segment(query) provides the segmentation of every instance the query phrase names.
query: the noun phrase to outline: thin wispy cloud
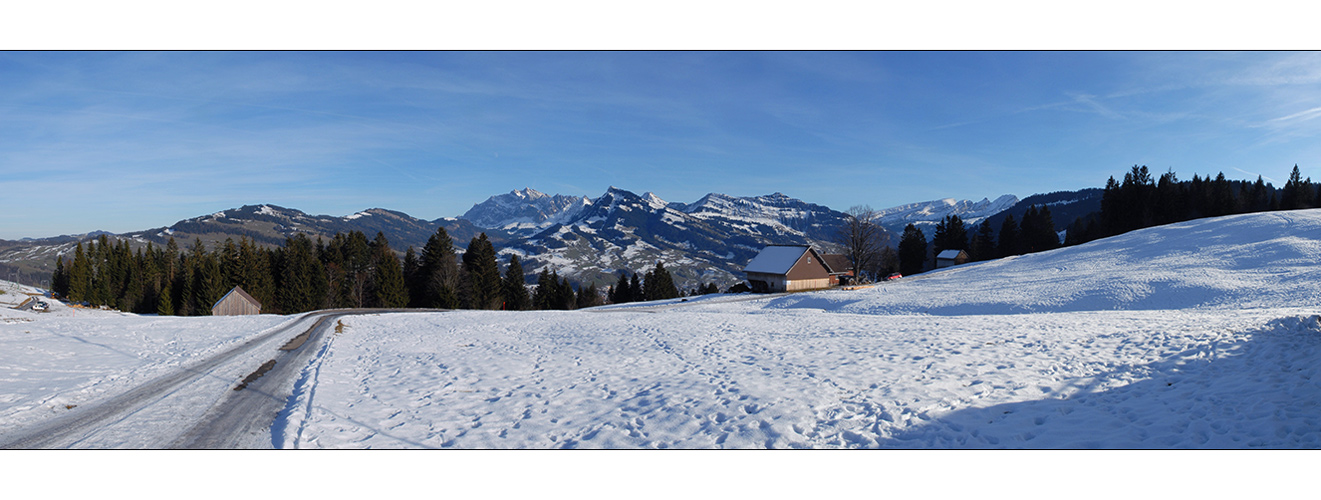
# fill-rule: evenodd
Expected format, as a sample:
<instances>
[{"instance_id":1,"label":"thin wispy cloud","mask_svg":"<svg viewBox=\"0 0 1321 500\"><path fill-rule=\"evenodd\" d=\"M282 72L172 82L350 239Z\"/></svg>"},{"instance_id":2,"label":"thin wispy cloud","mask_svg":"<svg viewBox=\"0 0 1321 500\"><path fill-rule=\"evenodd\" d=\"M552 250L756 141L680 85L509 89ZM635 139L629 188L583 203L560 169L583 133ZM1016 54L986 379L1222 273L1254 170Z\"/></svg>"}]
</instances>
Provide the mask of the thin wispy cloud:
<instances>
[{"instance_id":1,"label":"thin wispy cloud","mask_svg":"<svg viewBox=\"0 0 1321 500\"><path fill-rule=\"evenodd\" d=\"M832 207L867 205L880 208L935 198L981 198L1098 186L1135 163L1170 165L1181 171L1283 171L1321 155L1314 137L1321 132L1321 56L1306 53L806 52L493 52L152 52L0 53L0 184L16 204L41 205L56 196L72 205L37 224L5 224L0 239L100 230L127 231L174 222L151 214L198 215L249 203L274 203L319 213L348 213L375 206L400 209L426 219L457 215L491 195L525 187L594 197L612 185L688 203L710 191L756 195L778 191ZM152 200L148 208L125 200Z\"/></svg>"},{"instance_id":2,"label":"thin wispy cloud","mask_svg":"<svg viewBox=\"0 0 1321 500\"><path fill-rule=\"evenodd\" d=\"M1257 172L1250 172L1241 168L1233 167L1233 170L1244 174L1252 178L1260 177L1262 179L1266 182L1274 184L1278 181L1272 178Z\"/></svg>"},{"instance_id":3,"label":"thin wispy cloud","mask_svg":"<svg viewBox=\"0 0 1321 500\"><path fill-rule=\"evenodd\" d=\"M1297 122L1309 121L1321 115L1321 106L1319 106L1291 114L1267 120L1267 124L1286 125Z\"/></svg>"}]
</instances>

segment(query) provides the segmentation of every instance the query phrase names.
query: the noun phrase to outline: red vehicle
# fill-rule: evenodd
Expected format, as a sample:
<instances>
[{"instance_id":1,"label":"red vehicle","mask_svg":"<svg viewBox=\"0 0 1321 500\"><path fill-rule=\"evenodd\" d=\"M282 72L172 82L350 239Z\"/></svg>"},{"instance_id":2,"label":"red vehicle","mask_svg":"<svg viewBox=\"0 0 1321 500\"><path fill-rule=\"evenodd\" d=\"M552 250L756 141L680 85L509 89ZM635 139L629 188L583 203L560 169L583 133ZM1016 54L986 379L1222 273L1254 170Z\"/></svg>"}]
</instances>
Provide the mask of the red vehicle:
<instances>
[{"instance_id":1,"label":"red vehicle","mask_svg":"<svg viewBox=\"0 0 1321 500\"><path fill-rule=\"evenodd\" d=\"M899 273L893 273L888 276L883 280L886 281L890 281L902 278L902 275Z\"/></svg>"}]
</instances>

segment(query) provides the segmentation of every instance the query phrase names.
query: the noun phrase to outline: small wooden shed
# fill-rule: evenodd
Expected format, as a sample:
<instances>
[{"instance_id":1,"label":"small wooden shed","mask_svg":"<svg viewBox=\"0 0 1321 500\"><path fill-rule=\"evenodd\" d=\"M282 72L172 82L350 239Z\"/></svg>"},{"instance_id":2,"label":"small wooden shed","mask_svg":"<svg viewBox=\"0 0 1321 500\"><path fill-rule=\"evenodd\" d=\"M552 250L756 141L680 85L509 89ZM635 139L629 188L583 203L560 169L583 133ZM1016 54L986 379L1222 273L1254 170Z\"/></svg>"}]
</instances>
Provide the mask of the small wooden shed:
<instances>
[{"instance_id":1,"label":"small wooden shed","mask_svg":"<svg viewBox=\"0 0 1321 500\"><path fill-rule=\"evenodd\" d=\"M247 315L255 315L260 314L262 304L246 292L241 287L236 286L212 306L211 311L212 316Z\"/></svg>"},{"instance_id":2,"label":"small wooden shed","mask_svg":"<svg viewBox=\"0 0 1321 500\"><path fill-rule=\"evenodd\" d=\"M772 245L765 248L743 269L754 292L782 292L826 288L831 285L831 270L820 253L808 246L794 246Z\"/></svg>"},{"instance_id":3,"label":"small wooden shed","mask_svg":"<svg viewBox=\"0 0 1321 500\"><path fill-rule=\"evenodd\" d=\"M945 250L939 253L936 258L936 269L939 269L964 264L970 261L969 255L963 250L952 250Z\"/></svg>"}]
</instances>

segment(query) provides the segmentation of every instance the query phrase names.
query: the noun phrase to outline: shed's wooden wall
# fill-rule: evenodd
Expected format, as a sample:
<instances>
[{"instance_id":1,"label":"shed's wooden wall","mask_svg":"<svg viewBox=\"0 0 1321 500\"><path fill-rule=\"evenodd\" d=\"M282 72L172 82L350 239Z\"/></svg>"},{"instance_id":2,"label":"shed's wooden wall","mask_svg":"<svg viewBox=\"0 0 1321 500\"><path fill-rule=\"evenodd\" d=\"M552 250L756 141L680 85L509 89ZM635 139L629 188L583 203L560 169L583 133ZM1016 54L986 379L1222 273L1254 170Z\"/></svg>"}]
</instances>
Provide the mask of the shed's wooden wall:
<instances>
[{"instance_id":1,"label":"shed's wooden wall","mask_svg":"<svg viewBox=\"0 0 1321 500\"><path fill-rule=\"evenodd\" d=\"M238 293L232 293L212 308L212 315L217 316L240 315L253 315L260 314L260 306L252 303L246 300Z\"/></svg>"}]
</instances>

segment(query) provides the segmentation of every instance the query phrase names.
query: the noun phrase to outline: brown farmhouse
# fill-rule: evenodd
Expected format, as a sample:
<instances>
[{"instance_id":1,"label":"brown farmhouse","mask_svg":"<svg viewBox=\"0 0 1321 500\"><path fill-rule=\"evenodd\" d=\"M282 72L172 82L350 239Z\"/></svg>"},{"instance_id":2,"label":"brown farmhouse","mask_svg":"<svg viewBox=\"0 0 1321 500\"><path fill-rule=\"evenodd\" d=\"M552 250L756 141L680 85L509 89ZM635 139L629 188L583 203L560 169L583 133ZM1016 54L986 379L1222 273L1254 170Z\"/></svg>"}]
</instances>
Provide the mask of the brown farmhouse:
<instances>
[{"instance_id":1,"label":"brown farmhouse","mask_svg":"<svg viewBox=\"0 0 1321 500\"><path fill-rule=\"evenodd\" d=\"M756 292L786 292L802 290L826 288L839 282L824 256L811 247L802 246L772 245L764 248L744 269L750 286Z\"/></svg>"}]
</instances>

